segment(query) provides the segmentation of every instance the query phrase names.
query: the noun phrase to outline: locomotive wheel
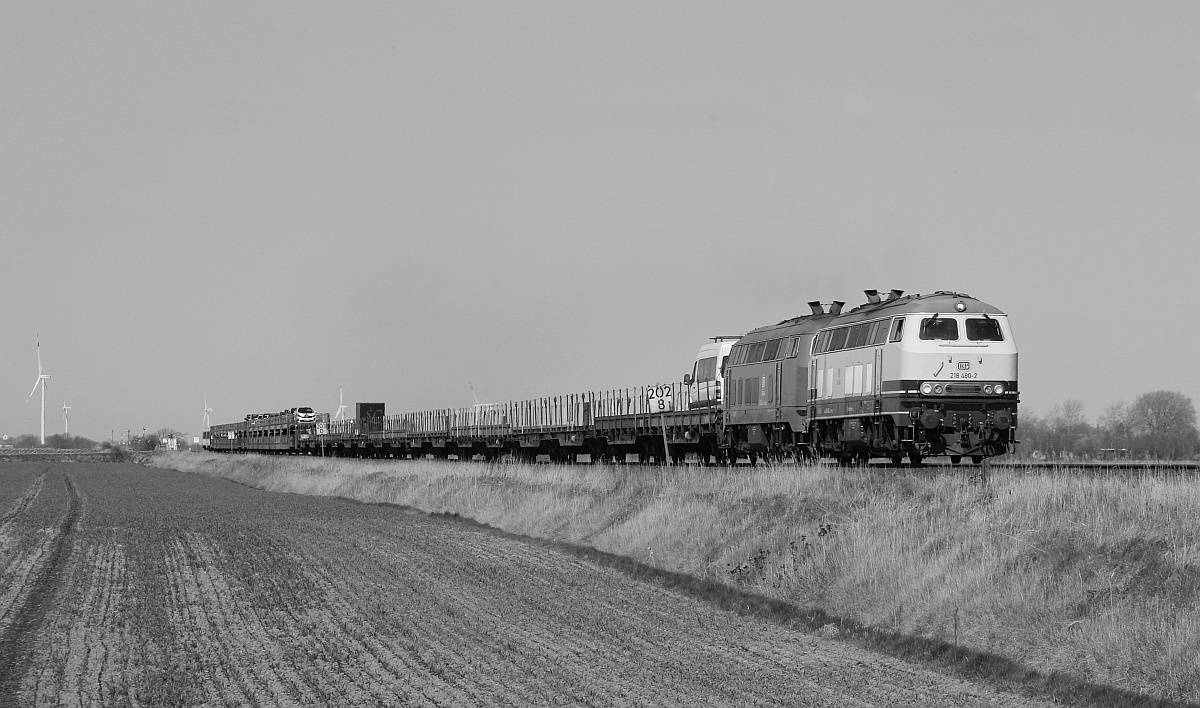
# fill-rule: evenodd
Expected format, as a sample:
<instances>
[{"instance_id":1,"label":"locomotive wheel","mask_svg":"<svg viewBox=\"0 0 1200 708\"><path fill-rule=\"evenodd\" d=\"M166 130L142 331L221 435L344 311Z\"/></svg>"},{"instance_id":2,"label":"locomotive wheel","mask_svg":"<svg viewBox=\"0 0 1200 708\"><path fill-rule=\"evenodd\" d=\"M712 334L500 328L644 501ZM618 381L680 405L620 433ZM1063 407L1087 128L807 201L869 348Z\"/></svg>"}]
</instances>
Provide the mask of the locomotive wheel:
<instances>
[{"instance_id":1,"label":"locomotive wheel","mask_svg":"<svg viewBox=\"0 0 1200 708\"><path fill-rule=\"evenodd\" d=\"M909 462L911 467L917 467L922 466L922 459L920 453L916 452L910 452L908 455Z\"/></svg>"}]
</instances>

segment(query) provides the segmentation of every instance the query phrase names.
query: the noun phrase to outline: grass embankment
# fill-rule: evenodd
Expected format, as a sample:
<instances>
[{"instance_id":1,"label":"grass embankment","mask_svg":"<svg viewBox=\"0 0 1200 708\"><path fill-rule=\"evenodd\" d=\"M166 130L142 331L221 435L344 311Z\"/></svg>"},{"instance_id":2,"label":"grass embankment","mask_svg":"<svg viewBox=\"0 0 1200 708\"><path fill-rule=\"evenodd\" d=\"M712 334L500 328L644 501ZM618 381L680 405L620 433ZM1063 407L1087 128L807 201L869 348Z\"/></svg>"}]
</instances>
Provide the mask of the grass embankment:
<instances>
[{"instance_id":1,"label":"grass embankment","mask_svg":"<svg viewBox=\"0 0 1200 708\"><path fill-rule=\"evenodd\" d=\"M1196 701L1200 693L1200 480L1184 476L1082 477L1070 473L999 471L982 485L963 472L846 470L817 467L697 468L691 467L487 465L421 461L375 461L170 454L156 456L151 464L228 478L265 489L407 505L433 513L455 513L511 532L589 546L665 570L712 580L848 620L895 637L925 639L975 652L976 665L992 657L1053 674L1154 697Z\"/></svg>"}]
</instances>

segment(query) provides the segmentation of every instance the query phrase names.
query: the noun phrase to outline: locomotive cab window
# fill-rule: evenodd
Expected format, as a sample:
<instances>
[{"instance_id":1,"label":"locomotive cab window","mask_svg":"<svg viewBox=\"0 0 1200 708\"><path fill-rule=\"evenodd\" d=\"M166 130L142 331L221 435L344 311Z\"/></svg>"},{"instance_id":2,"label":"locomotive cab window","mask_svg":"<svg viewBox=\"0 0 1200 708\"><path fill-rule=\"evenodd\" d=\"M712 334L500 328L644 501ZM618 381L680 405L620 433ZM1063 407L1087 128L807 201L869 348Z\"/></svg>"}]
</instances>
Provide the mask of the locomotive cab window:
<instances>
[{"instance_id":1,"label":"locomotive cab window","mask_svg":"<svg viewBox=\"0 0 1200 708\"><path fill-rule=\"evenodd\" d=\"M966 333L968 340L975 341L1003 341L1003 335L998 321L991 318L970 318L966 320Z\"/></svg>"},{"instance_id":2,"label":"locomotive cab window","mask_svg":"<svg viewBox=\"0 0 1200 708\"><path fill-rule=\"evenodd\" d=\"M900 342L903 336L904 322L905 322L904 318L896 318L892 320L890 342Z\"/></svg>"},{"instance_id":3,"label":"locomotive cab window","mask_svg":"<svg viewBox=\"0 0 1200 708\"><path fill-rule=\"evenodd\" d=\"M950 318L943 318L935 316L934 318L924 318L921 325L919 337L922 340L931 340L954 341L959 338L958 331L958 324L957 320Z\"/></svg>"}]
</instances>

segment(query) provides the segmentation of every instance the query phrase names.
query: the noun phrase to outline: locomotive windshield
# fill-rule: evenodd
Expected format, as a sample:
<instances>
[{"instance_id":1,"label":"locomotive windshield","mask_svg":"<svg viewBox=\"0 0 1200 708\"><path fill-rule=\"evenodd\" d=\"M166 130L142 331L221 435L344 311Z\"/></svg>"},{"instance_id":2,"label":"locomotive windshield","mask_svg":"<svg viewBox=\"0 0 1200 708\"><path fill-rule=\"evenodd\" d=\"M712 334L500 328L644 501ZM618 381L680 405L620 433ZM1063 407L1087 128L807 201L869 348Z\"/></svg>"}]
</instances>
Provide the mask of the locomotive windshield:
<instances>
[{"instance_id":1,"label":"locomotive windshield","mask_svg":"<svg viewBox=\"0 0 1200 708\"><path fill-rule=\"evenodd\" d=\"M696 366L695 381L700 382L709 381L715 379L717 364L717 356L702 359L696 362Z\"/></svg>"},{"instance_id":2,"label":"locomotive windshield","mask_svg":"<svg viewBox=\"0 0 1200 708\"><path fill-rule=\"evenodd\" d=\"M971 318L966 320L966 330L967 338L972 341L1003 341L1003 335L998 321L991 318Z\"/></svg>"},{"instance_id":3,"label":"locomotive windshield","mask_svg":"<svg viewBox=\"0 0 1200 708\"><path fill-rule=\"evenodd\" d=\"M936 316L932 318L926 318L922 320L919 336L920 340L940 340L953 341L958 339L958 321L952 318L943 318Z\"/></svg>"}]
</instances>

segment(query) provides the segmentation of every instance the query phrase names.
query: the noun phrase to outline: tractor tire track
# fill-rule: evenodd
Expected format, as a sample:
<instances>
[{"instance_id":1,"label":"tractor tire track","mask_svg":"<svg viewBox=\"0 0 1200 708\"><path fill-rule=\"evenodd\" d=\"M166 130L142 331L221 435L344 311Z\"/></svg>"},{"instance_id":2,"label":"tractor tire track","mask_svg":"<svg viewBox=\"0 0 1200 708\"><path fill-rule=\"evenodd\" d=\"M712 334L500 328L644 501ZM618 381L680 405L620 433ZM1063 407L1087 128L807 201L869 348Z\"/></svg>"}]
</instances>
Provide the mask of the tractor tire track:
<instances>
[{"instance_id":1,"label":"tractor tire track","mask_svg":"<svg viewBox=\"0 0 1200 708\"><path fill-rule=\"evenodd\" d=\"M63 479L69 498L68 508L59 525L46 558L39 568L34 571L29 590L11 622L0 634L0 706L16 706L22 685L33 664L35 644L39 636L39 629L51 610L61 577L66 572L72 550L75 529L82 512L81 498L70 474L63 472ZM33 494L23 508L27 508L37 494Z\"/></svg>"},{"instance_id":2,"label":"tractor tire track","mask_svg":"<svg viewBox=\"0 0 1200 708\"><path fill-rule=\"evenodd\" d=\"M34 501L40 492L44 483L45 471L37 477L36 477L28 489L7 512L0 516L0 534L3 534L11 523L27 509Z\"/></svg>"}]
</instances>

